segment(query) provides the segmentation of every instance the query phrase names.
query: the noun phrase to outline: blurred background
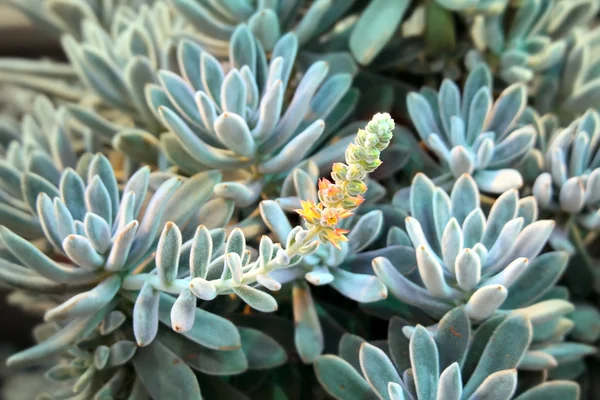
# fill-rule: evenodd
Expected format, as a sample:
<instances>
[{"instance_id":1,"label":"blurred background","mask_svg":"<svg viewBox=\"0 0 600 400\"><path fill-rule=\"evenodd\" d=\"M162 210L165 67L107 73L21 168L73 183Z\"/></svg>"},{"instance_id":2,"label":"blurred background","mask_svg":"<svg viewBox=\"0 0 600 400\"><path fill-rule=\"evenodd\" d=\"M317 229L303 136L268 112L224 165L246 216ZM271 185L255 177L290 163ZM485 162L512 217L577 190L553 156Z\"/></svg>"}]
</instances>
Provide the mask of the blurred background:
<instances>
[{"instance_id":1,"label":"blurred background","mask_svg":"<svg viewBox=\"0 0 600 400\"><path fill-rule=\"evenodd\" d=\"M11 299L4 287L0 286L0 379L0 399L11 400L32 400L31 393L38 381L31 380L27 374L19 374L6 383L7 370L5 366L6 357L19 349L23 349L33 344L32 328L41 320L41 316L30 315L11 305ZM60 46L57 40L46 33L36 29L24 15L0 0L0 57L49 58L59 60L65 59ZM18 398L13 394L7 397L9 393L19 392ZM4 103L10 100L0 98L0 103ZM4 385L18 388L16 391ZM3 79L0 75L0 87Z\"/></svg>"}]
</instances>

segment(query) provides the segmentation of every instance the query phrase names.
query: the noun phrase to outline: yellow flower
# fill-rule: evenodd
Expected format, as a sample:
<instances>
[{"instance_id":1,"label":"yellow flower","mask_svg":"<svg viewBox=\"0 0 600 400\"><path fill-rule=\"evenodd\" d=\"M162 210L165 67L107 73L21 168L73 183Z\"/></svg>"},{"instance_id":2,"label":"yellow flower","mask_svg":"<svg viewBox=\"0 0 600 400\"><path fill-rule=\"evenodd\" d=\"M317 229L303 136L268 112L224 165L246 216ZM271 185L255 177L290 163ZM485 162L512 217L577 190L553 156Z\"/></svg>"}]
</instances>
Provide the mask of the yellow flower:
<instances>
[{"instance_id":1,"label":"yellow flower","mask_svg":"<svg viewBox=\"0 0 600 400\"><path fill-rule=\"evenodd\" d=\"M331 227L335 227L341 219L349 218L353 213L342 208L325 208L322 212L320 222L321 226L326 228Z\"/></svg>"},{"instance_id":2,"label":"yellow flower","mask_svg":"<svg viewBox=\"0 0 600 400\"><path fill-rule=\"evenodd\" d=\"M322 204L315 205L311 200L303 201L301 200L302 209L295 210L298 214L304 218L307 224L314 225L318 224L320 220L321 216L321 212L323 208Z\"/></svg>"},{"instance_id":3,"label":"yellow flower","mask_svg":"<svg viewBox=\"0 0 600 400\"><path fill-rule=\"evenodd\" d=\"M344 234L349 232L348 230L337 228L323 228L319 234L320 239L325 242L329 242L338 249L341 248L340 244L348 240Z\"/></svg>"}]
</instances>

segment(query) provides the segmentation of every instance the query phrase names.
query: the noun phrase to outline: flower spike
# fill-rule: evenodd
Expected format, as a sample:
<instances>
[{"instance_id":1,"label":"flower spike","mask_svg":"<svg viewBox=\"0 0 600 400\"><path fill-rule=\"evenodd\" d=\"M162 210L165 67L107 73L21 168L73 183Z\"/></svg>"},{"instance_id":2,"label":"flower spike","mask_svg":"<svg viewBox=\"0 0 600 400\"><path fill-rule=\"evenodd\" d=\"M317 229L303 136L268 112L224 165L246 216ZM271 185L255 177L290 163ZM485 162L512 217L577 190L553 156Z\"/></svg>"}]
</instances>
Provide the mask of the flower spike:
<instances>
[{"instance_id":1,"label":"flower spike","mask_svg":"<svg viewBox=\"0 0 600 400\"><path fill-rule=\"evenodd\" d=\"M360 129L354 142L349 145L345 153L346 163L334 163L332 169L333 183L325 177L319 180L318 189L319 204L315 204L309 200L300 202L303 208L295 211L304 218L308 229L313 231L314 235L319 237L322 244L330 243L339 249L341 242L348 241L344 235L347 231L336 227L341 220L350 217L358 206L364 202L363 194L368 190L365 181L368 173L372 172L382 163L380 159L380 152L388 146L393 134L394 122L388 113L377 113L364 129Z\"/></svg>"}]
</instances>

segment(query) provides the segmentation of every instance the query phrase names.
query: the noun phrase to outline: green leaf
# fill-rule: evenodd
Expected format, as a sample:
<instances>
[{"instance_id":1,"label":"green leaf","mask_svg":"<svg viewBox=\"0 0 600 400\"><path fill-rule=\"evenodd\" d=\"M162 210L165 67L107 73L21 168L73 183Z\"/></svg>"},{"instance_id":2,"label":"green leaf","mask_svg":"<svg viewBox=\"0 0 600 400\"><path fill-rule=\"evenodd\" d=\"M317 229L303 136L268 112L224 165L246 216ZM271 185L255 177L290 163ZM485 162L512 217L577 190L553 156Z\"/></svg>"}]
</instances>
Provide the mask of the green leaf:
<instances>
[{"instance_id":1,"label":"green leaf","mask_svg":"<svg viewBox=\"0 0 600 400\"><path fill-rule=\"evenodd\" d=\"M229 350L225 351L209 349L182 336L171 331L166 330L159 332L158 341L183 360L193 369L209 375L220 376L235 375L245 372L248 368L248 362L242 349Z\"/></svg>"},{"instance_id":2,"label":"green leaf","mask_svg":"<svg viewBox=\"0 0 600 400\"><path fill-rule=\"evenodd\" d=\"M268 369L275 368L284 364L287 360L287 355L284 349L279 343L269 336L258 330L249 328L239 328L242 344L242 350L245 354L248 361L248 368L253 369Z\"/></svg>"},{"instance_id":3,"label":"green leaf","mask_svg":"<svg viewBox=\"0 0 600 400\"><path fill-rule=\"evenodd\" d=\"M383 0L373 0L362 14L356 23L349 39L349 46L352 53L359 63L363 65L368 65L379 53L383 49L398 27L407 9L410 4L410 0L399 0L395 1Z\"/></svg>"},{"instance_id":4,"label":"green leaf","mask_svg":"<svg viewBox=\"0 0 600 400\"><path fill-rule=\"evenodd\" d=\"M366 341L358 336L347 333L345 333L342 337L339 344L339 356L352 365L357 371L361 371L359 356L360 349L361 345Z\"/></svg>"},{"instance_id":5,"label":"green leaf","mask_svg":"<svg viewBox=\"0 0 600 400\"><path fill-rule=\"evenodd\" d=\"M417 397L425 399L433 398L436 396L439 377L439 369L438 350L434 341L424 327L417 325L415 330L412 335L409 346L410 352L410 357L415 384Z\"/></svg>"},{"instance_id":6,"label":"green leaf","mask_svg":"<svg viewBox=\"0 0 600 400\"><path fill-rule=\"evenodd\" d=\"M575 400L580 398L580 389L577 383L570 381L553 381L541 383L542 384L528 390L514 399L516 400Z\"/></svg>"},{"instance_id":7,"label":"green leaf","mask_svg":"<svg viewBox=\"0 0 600 400\"><path fill-rule=\"evenodd\" d=\"M360 364L363 374L375 392L377 392L382 399L389 400L388 385L391 381L400 384L403 382L391 361L382 350L366 342L361 345L359 356Z\"/></svg>"},{"instance_id":8,"label":"green leaf","mask_svg":"<svg viewBox=\"0 0 600 400\"><path fill-rule=\"evenodd\" d=\"M440 370L443 370L455 362L462 366L470 340L471 334L471 325L468 317L461 306L452 310L445 315L438 324L434 338L440 354Z\"/></svg>"},{"instance_id":9,"label":"green leaf","mask_svg":"<svg viewBox=\"0 0 600 400\"><path fill-rule=\"evenodd\" d=\"M554 285L563 273L568 264L568 254L565 252L557 251L543 254L531 261L526 269L520 277L514 282L509 291L508 296L500 308L508 310L526 306L530 304L541 296Z\"/></svg>"},{"instance_id":10,"label":"green leaf","mask_svg":"<svg viewBox=\"0 0 600 400\"><path fill-rule=\"evenodd\" d=\"M267 293L249 286L234 286L233 290L241 299L251 307L259 311L264 312L273 312L277 310L278 306L276 301L271 295Z\"/></svg>"},{"instance_id":11,"label":"green leaf","mask_svg":"<svg viewBox=\"0 0 600 400\"><path fill-rule=\"evenodd\" d=\"M160 399L174 398L185 399L202 399L198 382L192 370L184 361L169 350L158 341L155 341L147 347L139 348L132 361L136 372L148 392L153 398Z\"/></svg>"},{"instance_id":12,"label":"green leaf","mask_svg":"<svg viewBox=\"0 0 600 400\"><path fill-rule=\"evenodd\" d=\"M497 327L494 332L485 348L473 373L464 388L464 396L471 396L488 376L496 372L515 368L531 342L532 330L531 324L527 318L521 316L509 317Z\"/></svg>"},{"instance_id":13,"label":"green leaf","mask_svg":"<svg viewBox=\"0 0 600 400\"><path fill-rule=\"evenodd\" d=\"M475 399L509 400L515 392L517 383L517 374L515 369L510 370L506 370L495 372L487 377L470 398Z\"/></svg>"},{"instance_id":14,"label":"green leaf","mask_svg":"<svg viewBox=\"0 0 600 400\"><path fill-rule=\"evenodd\" d=\"M339 357L331 355L326 355L317 357L314 363L314 367L317 378L321 385L330 395L339 400L374 400L379 398L371 389L369 385L355 369L348 363Z\"/></svg>"},{"instance_id":15,"label":"green leaf","mask_svg":"<svg viewBox=\"0 0 600 400\"><path fill-rule=\"evenodd\" d=\"M301 358L304 363L311 363L322 353L324 346L324 339L322 330L309 287L304 281L297 281L294 285L292 293L295 328L294 335L294 341L298 352Z\"/></svg>"},{"instance_id":16,"label":"green leaf","mask_svg":"<svg viewBox=\"0 0 600 400\"><path fill-rule=\"evenodd\" d=\"M208 348L218 350L232 350L241 347L241 341L239 333L235 325L226 319L196 307L195 325L188 331L181 334L191 340ZM164 324L170 327L171 324L170 311L175 302L175 298L165 293L161 293L159 309L159 320Z\"/></svg>"}]
</instances>

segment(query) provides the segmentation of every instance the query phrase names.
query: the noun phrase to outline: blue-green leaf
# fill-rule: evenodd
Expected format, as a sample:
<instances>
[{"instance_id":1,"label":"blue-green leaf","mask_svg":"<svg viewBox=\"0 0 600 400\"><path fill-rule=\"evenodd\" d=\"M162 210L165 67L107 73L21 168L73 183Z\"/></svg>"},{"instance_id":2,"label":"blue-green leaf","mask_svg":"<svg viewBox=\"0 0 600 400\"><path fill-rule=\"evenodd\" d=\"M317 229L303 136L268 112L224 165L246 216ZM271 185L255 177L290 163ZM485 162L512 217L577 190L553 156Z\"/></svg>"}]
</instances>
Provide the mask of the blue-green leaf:
<instances>
[{"instance_id":1,"label":"blue-green leaf","mask_svg":"<svg viewBox=\"0 0 600 400\"><path fill-rule=\"evenodd\" d=\"M202 399L198 382L193 372L187 364L159 342L155 342L146 347L139 348L132 361L136 372L149 394L155 398L163 398Z\"/></svg>"}]
</instances>

